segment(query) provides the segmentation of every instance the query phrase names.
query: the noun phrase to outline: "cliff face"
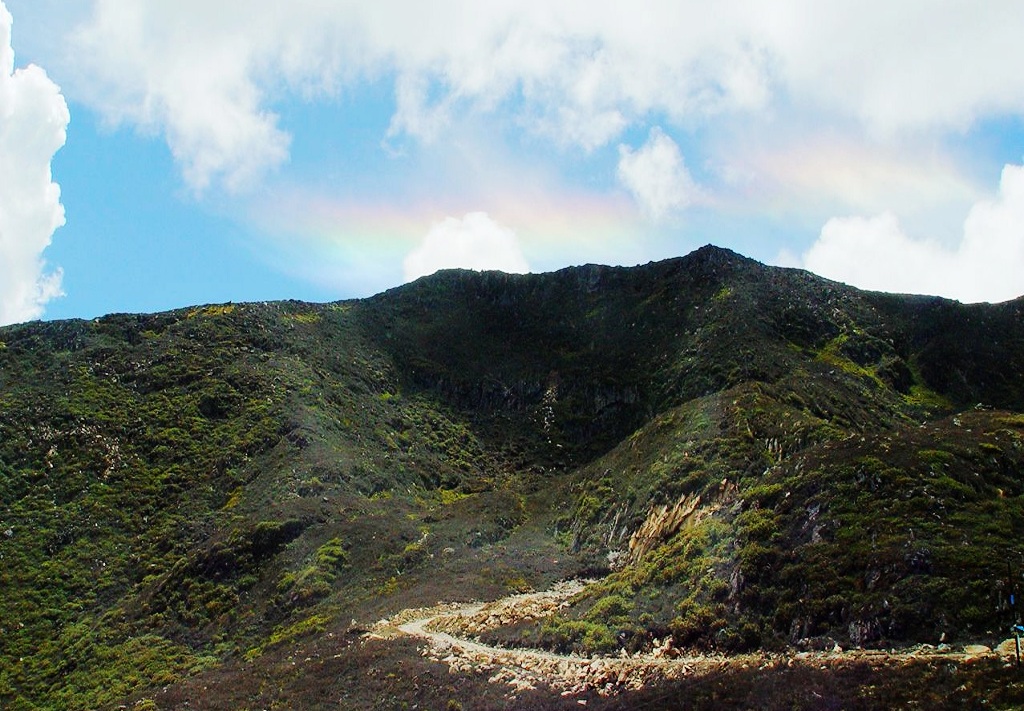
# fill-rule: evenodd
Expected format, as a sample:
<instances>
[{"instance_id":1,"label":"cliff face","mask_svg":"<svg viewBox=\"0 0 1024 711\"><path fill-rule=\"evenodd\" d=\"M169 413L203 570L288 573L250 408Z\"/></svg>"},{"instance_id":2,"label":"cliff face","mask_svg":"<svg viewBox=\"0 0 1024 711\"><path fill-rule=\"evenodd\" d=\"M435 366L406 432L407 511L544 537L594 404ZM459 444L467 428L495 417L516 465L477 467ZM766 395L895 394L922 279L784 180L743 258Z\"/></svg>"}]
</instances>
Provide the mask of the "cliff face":
<instances>
[{"instance_id":1,"label":"cliff face","mask_svg":"<svg viewBox=\"0 0 1024 711\"><path fill-rule=\"evenodd\" d=\"M585 266L537 276L447 271L366 300L322 305L295 302L209 306L161 314L30 324L0 330L0 702L84 708L113 703L134 690L305 643L314 634L403 607L457 597L486 597L582 572L608 577L551 622L519 628L516 638L566 650L638 649L669 636L680 646L731 650L799 644L888 644L980 635L1004 624L1007 569L1024 568L1021 468L1024 444L1024 301L968 306L939 299L862 292L797 271L769 268L725 250L707 247L683 258L632 268Z\"/></svg>"}]
</instances>

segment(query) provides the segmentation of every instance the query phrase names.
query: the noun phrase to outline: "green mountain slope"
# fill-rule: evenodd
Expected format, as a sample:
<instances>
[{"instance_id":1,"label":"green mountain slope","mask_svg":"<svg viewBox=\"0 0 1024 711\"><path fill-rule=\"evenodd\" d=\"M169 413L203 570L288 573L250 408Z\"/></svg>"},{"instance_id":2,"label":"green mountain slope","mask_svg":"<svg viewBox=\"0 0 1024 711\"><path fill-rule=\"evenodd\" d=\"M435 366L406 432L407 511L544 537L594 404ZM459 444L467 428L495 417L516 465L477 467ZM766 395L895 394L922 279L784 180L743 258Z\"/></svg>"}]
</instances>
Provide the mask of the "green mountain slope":
<instances>
[{"instance_id":1,"label":"green mountain slope","mask_svg":"<svg viewBox=\"0 0 1024 711\"><path fill-rule=\"evenodd\" d=\"M0 329L0 700L8 708L100 708L196 674L232 670L232 679L274 678L280 658L404 607L503 594L580 573L607 577L557 619L493 633L498 638L587 651L642 648L670 634L679 646L731 651L761 647L895 644L993 636L1008 623L1006 575L1024 568L1021 468L1024 438L1024 301L981 305L861 292L802 272L768 267L709 246L683 258L629 269L587 266L537 276L447 271L366 300L320 305L293 302L210 306L159 314L22 325Z\"/></svg>"}]
</instances>

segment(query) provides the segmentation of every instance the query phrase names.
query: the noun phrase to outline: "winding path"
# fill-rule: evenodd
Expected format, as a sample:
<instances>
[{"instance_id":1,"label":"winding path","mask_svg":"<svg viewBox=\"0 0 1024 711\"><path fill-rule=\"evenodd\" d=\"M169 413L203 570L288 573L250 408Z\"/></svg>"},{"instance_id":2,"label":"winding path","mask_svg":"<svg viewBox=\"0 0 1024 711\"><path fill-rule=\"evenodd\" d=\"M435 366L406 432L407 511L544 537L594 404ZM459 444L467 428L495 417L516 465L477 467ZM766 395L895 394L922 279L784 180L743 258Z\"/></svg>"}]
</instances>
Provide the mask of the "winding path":
<instances>
[{"instance_id":1,"label":"winding path","mask_svg":"<svg viewBox=\"0 0 1024 711\"><path fill-rule=\"evenodd\" d=\"M422 639L428 643L423 655L447 664L452 673L491 673L490 681L504 683L518 690L548 686L567 695L595 690L606 695L624 689L639 688L652 681L679 677L693 672L698 666L704 669L716 668L731 663L726 658L713 656L666 658L666 648L644 655L583 657L573 654L567 655L535 649L498 647L482 643L471 638L484 631L526 619L536 619L550 615L564 606L589 583L580 581L565 581L546 591L509 596L491 603L451 604L416 610L407 610L374 626L369 636L388 639L403 635Z\"/></svg>"},{"instance_id":2,"label":"winding path","mask_svg":"<svg viewBox=\"0 0 1024 711\"><path fill-rule=\"evenodd\" d=\"M546 617L564 607L590 583L583 581L565 581L546 591L509 596L490 603L441 604L431 608L409 609L377 623L367 635L372 638L389 639L404 636L419 638L428 643L422 654L447 665L452 673L488 673L490 682L504 683L517 690L547 687L567 695L596 691L604 695L640 688L650 683L713 671L737 664L762 669L803 663L834 665L863 660L884 664L938 657L951 662L963 662L995 653L985 647L969 647L958 653L923 645L914 649L897 651L868 651L862 650L770 655L761 653L727 657L719 655L680 656L668 643L657 645L653 652L631 655L585 657L561 654L535 649L498 647L479 642L476 637L486 631L524 620Z\"/></svg>"}]
</instances>

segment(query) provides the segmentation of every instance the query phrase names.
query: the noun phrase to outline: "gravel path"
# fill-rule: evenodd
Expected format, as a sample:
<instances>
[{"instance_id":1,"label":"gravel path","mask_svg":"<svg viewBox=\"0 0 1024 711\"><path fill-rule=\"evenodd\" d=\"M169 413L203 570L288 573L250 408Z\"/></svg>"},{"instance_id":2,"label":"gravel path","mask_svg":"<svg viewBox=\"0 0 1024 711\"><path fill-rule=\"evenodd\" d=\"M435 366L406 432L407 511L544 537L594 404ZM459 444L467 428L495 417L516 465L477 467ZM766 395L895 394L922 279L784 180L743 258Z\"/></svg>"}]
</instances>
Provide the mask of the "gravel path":
<instances>
[{"instance_id":1,"label":"gravel path","mask_svg":"<svg viewBox=\"0 0 1024 711\"><path fill-rule=\"evenodd\" d=\"M971 645L960 652L924 644L909 650L864 650L790 653L781 655L753 654L727 657L719 655L683 656L666 641L647 654L587 657L561 654L535 649L497 647L479 642L477 637L486 631L529 619L541 619L563 608L588 585L590 581L565 581L545 591L510 596L490 603L449 603L427 608L405 610L391 618L379 621L367 635L372 638L391 639L401 636L410 636L426 641L423 655L448 665L451 673L487 673L491 682L505 684L517 691L542 687L552 688L566 696L594 691L608 696L627 689L638 689L648 684L737 665L762 669L797 664L813 664L825 667L861 660L882 664L902 664L925 658L939 657L954 663L966 663L983 656L1012 654L1012 642L1002 644L997 650Z\"/></svg>"}]
</instances>

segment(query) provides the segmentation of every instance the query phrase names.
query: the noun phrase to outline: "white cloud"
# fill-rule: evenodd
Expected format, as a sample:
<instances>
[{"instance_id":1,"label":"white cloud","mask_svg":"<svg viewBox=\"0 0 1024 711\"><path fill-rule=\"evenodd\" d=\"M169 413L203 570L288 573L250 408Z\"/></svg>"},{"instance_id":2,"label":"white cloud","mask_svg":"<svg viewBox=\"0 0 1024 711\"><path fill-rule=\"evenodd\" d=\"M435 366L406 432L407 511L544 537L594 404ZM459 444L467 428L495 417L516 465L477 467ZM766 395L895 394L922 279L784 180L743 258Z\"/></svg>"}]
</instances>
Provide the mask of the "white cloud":
<instances>
[{"instance_id":1,"label":"white cloud","mask_svg":"<svg viewBox=\"0 0 1024 711\"><path fill-rule=\"evenodd\" d=\"M11 38L12 18L4 3L0 0L0 325L29 320L40 316L46 303L61 294L61 270L48 271L42 255L57 228L65 222L59 186L51 180L50 162L54 154L65 142L69 113L59 89L39 67L32 65L15 71Z\"/></svg>"},{"instance_id":2,"label":"white cloud","mask_svg":"<svg viewBox=\"0 0 1024 711\"><path fill-rule=\"evenodd\" d=\"M470 212L460 219L448 217L434 225L423 239L422 243L406 256L403 265L406 282L447 268L463 268L477 270L497 270L513 273L524 273L529 271L529 267L513 231L500 225L483 212Z\"/></svg>"},{"instance_id":3,"label":"white cloud","mask_svg":"<svg viewBox=\"0 0 1024 711\"><path fill-rule=\"evenodd\" d=\"M724 9L711 16L701 7L658 1L645 12L573 1L468 3L454 0L418 5L399 0L363 2L224 0L214 4L197 0L152 0L146 3L95 0L92 16L72 34L74 93L110 120L164 133L189 185L198 191L218 183L240 188L287 159L289 136L272 107L291 92L308 97L366 79L390 78L395 82L397 108L389 133L431 139L445 126L452 111L486 112L512 108L513 123L563 144L591 150L612 141L633 119L655 110L676 118L758 108L769 96L763 55L733 21L739 13Z\"/></svg>"},{"instance_id":4,"label":"white cloud","mask_svg":"<svg viewBox=\"0 0 1024 711\"><path fill-rule=\"evenodd\" d=\"M941 295L967 302L1002 301L1024 295L1024 166L1006 164L1002 173L998 195L993 199L977 202L966 217L961 241L955 247L946 247L938 242L906 236L895 214L885 213L873 218L834 218L825 225L817 242L803 255L803 266L818 274L867 289L897 292Z\"/></svg>"},{"instance_id":5,"label":"white cloud","mask_svg":"<svg viewBox=\"0 0 1024 711\"><path fill-rule=\"evenodd\" d=\"M198 193L217 180L230 190L242 189L287 158L290 137L277 127L278 117L266 107L268 88L262 62L273 63L276 72L286 73L293 50L284 25L280 34L265 26L268 14L231 2L212 4L193 1L139 5L107 0L97 0L92 23L74 33L74 42L79 63L76 87L114 124L127 122L147 131L162 131L187 183Z\"/></svg>"},{"instance_id":6,"label":"white cloud","mask_svg":"<svg viewBox=\"0 0 1024 711\"><path fill-rule=\"evenodd\" d=\"M830 219L822 229L819 239L803 257L804 266L815 273L865 289L905 293L938 294L948 290L950 284L947 280L954 265L953 254L934 242L913 239L904 234L897 217L892 213L884 213L873 218L851 217Z\"/></svg>"},{"instance_id":7,"label":"white cloud","mask_svg":"<svg viewBox=\"0 0 1024 711\"><path fill-rule=\"evenodd\" d=\"M434 140L464 113L501 111L511 123L561 144L591 150L614 143L626 127L648 121L689 129L721 116L761 117L778 109L859 124L885 135L906 128L960 129L982 116L1024 114L1024 16L1015 0L935 3L916 1L867 0L750 2L723 0L710 9L699 1L649 0L640 6L572 0L440 0L433 2L334 0L218 0L150 0L145 3L93 0L93 15L72 35L75 92L109 119L164 133L190 185L198 191L219 182L238 189L287 160L290 136L273 109L288 95L314 96L369 79L394 81L397 105L388 136Z\"/></svg>"},{"instance_id":8,"label":"white cloud","mask_svg":"<svg viewBox=\"0 0 1024 711\"><path fill-rule=\"evenodd\" d=\"M643 211L651 220L658 221L681 209L685 208L700 198L701 192L686 168L677 144L659 128L655 127L650 132L647 142L636 151L625 145L619 145L619 160L617 174L620 181L634 196Z\"/></svg>"},{"instance_id":9,"label":"white cloud","mask_svg":"<svg viewBox=\"0 0 1024 711\"><path fill-rule=\"evenodd\" d=\"M983 3L956 0L942 3L913 0L902 2L843 0L826 3L800 0L783 5L766 3L761 14L751 13L751 21L759 24L774 61L775 75L794 99L806 106L816 106L858 119L875 131L885 133L920 127L963 128L980 116L1024 112L1024 76L1017 70L1024 59L1024 45L1018 40L1024 30L1024 14L1015 0L993 0Z\"/></svg>"}]
</instances>

